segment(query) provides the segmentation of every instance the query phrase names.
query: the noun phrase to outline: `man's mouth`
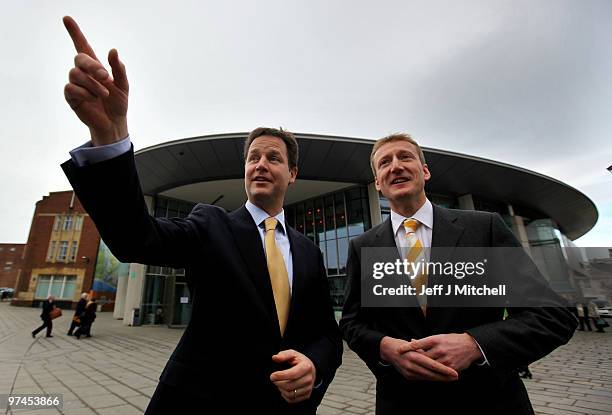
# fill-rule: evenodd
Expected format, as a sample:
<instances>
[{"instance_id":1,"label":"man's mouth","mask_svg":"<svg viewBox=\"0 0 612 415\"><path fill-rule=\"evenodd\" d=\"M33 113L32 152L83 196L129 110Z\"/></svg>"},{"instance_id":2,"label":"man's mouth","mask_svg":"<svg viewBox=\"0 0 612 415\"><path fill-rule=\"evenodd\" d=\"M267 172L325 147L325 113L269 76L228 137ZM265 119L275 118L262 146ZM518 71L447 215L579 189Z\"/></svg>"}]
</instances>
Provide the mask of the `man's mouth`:
<instances>
[{"instance_id":1,"label":"man's mouth","mask_svg":"<svg viewBox=\"0 0 612 415\"><path fill-rule=\"evenodd\" d=\"M401 177L393 179L391 183L392 185L397 184L404 183L410 181L410 179L408 178Z\"/></svg>"},{"instance_id":2,"label":"man's mouth","mask_svg":"<svg viewBox=\"0 0 612 415\"><path fill-rule=\"evenodd\" d=\"M257 176L251 181L262 182L271 182L271 180L263 176Z\"/></svg>"}]
</instances>

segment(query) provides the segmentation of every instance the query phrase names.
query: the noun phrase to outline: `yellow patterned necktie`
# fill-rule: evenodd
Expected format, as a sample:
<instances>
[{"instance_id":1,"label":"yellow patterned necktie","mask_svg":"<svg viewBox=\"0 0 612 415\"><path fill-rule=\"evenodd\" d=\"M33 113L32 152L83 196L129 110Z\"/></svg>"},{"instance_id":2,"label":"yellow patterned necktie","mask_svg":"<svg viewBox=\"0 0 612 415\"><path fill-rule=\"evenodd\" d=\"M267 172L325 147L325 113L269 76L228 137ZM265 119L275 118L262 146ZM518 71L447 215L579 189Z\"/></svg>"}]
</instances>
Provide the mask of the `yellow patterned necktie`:
<instances>
[{"instance_id":1,"label":"yellow patterned necktie","mask_svg":"<svg viewBox=\"0 0 612 415\"><path fill-rule=\"evenodd\" d=\"M419 262L424 259L424 250L421 242L416 235L417 230L421 224L418 220L412 219L406 219L403 223L406 232L407 248L406 260L410 263L414 263ZM427 296L423 295L423 296L418 295L421 291L423 286L427 286L427 276L426 269L423 267L427 264L423 260L423 266L422 271L415 278L411 280L411 284L415 289L417 294L417 298L424 314L426 314L427 300Z\"/></svg>"},{"instance_id":2,"label":"yellow patterned necktie","mask_svg":"<svg viewBox=\"0 0 612 415\"><path fill-rule=\"evenodd\" d=\"M278 222L277 219L270 217L265 220L265 247L267 264L278 318L281 336L284 334L289 312L290 298L288 275L283 257L277 246L275 238L275 230Z\"/></svg>"}]
</instances>

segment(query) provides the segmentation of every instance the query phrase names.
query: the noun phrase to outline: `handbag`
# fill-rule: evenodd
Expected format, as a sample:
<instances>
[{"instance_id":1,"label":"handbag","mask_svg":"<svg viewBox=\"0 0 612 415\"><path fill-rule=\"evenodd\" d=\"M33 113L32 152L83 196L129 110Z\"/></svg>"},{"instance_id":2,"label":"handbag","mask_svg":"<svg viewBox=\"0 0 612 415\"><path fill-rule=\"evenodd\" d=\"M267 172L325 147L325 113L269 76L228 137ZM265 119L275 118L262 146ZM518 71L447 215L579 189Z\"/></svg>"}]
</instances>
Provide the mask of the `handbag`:
<instances>
[{"instance_id":1,"label":"handbag","mask_svg":"<svg viewBox=\"0 0 612 415\"><path fill-rule=\"evenodd\" d=\"M599 317L595 319L595 326L603 328L611 326L603 319L604 318Z\"/></svg>"},{"instance_id":2,"label":"handbag","mask_svg":"<svg viewBox=\"0 0 612 415\"><path fill-rule=\"evenodd\" d=\"M78 318L80 317L75 315L72 319L76 324L80 324L81 322L80 318Z\"/></svg>"},{"instance_id":3,"label":"handbag","mask_svg":"<svg viewBox=\"0 0 612 415\"><path fill-rule=\"evenodd\" d=\"M49 314L51 320L55 319L61 316L62 314L62 312L60 308L54 307L52 311Z\"/></svg>"}]
</instances>

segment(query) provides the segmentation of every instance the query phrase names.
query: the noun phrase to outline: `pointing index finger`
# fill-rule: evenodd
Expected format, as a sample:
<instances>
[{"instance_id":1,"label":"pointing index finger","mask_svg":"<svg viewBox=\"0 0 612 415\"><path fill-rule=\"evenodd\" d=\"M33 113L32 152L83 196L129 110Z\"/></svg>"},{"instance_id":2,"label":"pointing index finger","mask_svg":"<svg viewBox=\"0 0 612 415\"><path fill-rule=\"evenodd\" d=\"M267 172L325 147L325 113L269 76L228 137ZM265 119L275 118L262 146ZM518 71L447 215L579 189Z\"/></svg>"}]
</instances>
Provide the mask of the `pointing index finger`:
<instances>
[{"instance_id":1,"label":"pointing index finger","mask_svg":"<svg viewBox=\"0 0 612 415\"><path fill-rule=\"evenodd\" d=\"M69 16L64 16L63 21L64 25L68 32L72 40L74 45L77 52L86 54L97 60L98 59L95 53L77 24L76 21Z\"/></svg>"}]
</instances>

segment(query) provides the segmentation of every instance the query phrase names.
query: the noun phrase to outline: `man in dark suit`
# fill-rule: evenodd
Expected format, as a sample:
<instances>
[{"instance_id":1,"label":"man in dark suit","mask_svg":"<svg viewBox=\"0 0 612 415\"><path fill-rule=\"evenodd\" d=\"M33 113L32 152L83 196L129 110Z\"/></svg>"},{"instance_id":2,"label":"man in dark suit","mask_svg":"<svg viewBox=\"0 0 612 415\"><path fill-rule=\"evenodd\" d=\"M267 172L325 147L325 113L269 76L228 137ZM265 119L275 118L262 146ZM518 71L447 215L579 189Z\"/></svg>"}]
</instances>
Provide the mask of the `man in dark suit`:
<instances>
[{"instance_id":1,"label":"man in dark suit","mask_svg":"<svg viewBox=\"0 0 612 415\"><path fill-rule=\"evenodd\" d=\"M54 296L49 296L42 304L42 309L40 317L44 323L41 326L34 330L31 334L33 338L42 330L46 327L46 337L52 337L52 331L53 325L50 313L52 312L55 307L54 302Z\"/></svg>"},{"instance_id":2,"label":"man in dark suit","mask_svg":"<svg viewBox=\"0 0 612 415\"><path fill-rule=\"evenodd\" d=\"M340 326L347 343L366 363L377 378L376 414L423 413L437 414L445 412L479 414L532 414L533 410L524 386L517 373L517 368L528 364L544 356L570 339L576 327L576 321L558 296L554 293L522 250L519 243L498 215L484 212L454 210L432 205L425 195L424 184L431 176L420 147L409 135L397 134L377 140L373 148L371 162L377 188L389 201L392 215L386 221L352 240L349 246L346 297ZM506 247L516 259L512 267L513 277L507 283L529 303L539 303L546 307L507 307L508 318L504 319L504 306L486 307L444 306L435 295L412 296L408 307L378 306L370 307L363 304L368 270L363 268L370 248L393 248L391 257L412 256L412 261L423 255L431 255L430 261L453 258L442 248L485 247ZM410 283L416 289L415 282L429 288L426 274L420 274Z\"/></svg>"},{"instance_id":3,"label":"man in dark suit","mask_svg":"<svg viewBox=\"0 0 612 415\"><path fill-rule=\"evenodd\" d=\"M88 300L87 302L88 294L86 293L82 293L79 301L77 304L73 318L71 321L71 324L68 332L67 335L72 336L75 328L79 325L75 320L75 318L79 318L83 313L87 304Z\"/></svg>"},{"instance_id":4,"label":"man in dark suit","mask_svg":"<svg viewBox=\"0 0 612 415\"><path fill-rule=\"evenodd\" d=\"M91 143L70 153L73 158L62 166L83 205L95 222L104 240L120 261L185 268L193 303L192 318L164 370L146 414L188 413L192 412L290 414L314 414L341 361L342 345L340 332L334 318L322 256L311 240L285 225L283 205L286 188L296 180L298 152L296 139L286 131L260 127L251 133L245 143L245 189L249 199L244 206L229 214L215 206L198 204L186 219L158 219L148 215L135 167L126 121L128 86L124 65L119 61L116 49L108 54L113 77L106 72L74 21L67 16L64 21L78 52L65 92L66 100L77 115L90 128Z\"/></svg>"}]
</instances>

